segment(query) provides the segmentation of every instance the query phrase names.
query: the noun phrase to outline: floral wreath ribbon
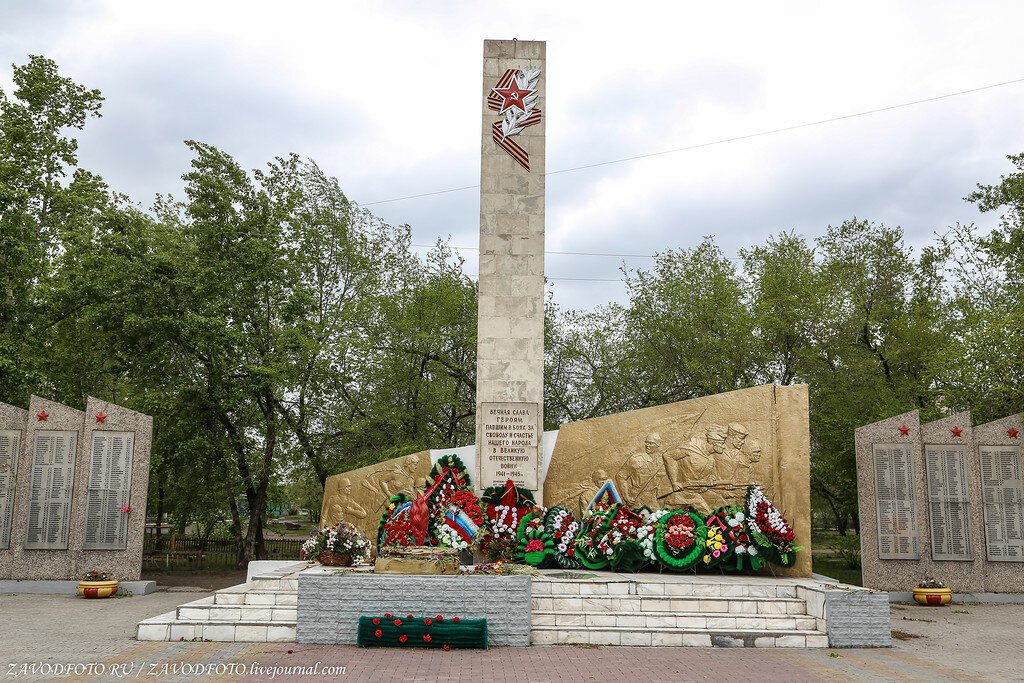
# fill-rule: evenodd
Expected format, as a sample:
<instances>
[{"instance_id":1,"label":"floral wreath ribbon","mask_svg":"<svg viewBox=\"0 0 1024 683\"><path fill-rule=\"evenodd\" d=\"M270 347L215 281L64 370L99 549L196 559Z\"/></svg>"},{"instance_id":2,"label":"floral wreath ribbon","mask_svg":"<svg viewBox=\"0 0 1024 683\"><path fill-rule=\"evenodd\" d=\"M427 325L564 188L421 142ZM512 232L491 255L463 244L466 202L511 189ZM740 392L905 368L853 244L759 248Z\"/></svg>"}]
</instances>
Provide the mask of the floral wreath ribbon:
<instances>
[{"instance_id":1,"label":"floral wreath ribbon","mask_svg":"<svg viewBox=\"0 0 1024 683\"><path fill-rule=\"evenodd\" d=\"M511 138L518 135L527 127L538 124L541 120L541 111L536 105L538 97L537 86L541 71L536 69L522 71L517 69L507 69L487 97L487 107L501 116L500 120L492 124L492 140L528 171L530 170L529 156L525 149Z\"/></svg>"}]
</instances>

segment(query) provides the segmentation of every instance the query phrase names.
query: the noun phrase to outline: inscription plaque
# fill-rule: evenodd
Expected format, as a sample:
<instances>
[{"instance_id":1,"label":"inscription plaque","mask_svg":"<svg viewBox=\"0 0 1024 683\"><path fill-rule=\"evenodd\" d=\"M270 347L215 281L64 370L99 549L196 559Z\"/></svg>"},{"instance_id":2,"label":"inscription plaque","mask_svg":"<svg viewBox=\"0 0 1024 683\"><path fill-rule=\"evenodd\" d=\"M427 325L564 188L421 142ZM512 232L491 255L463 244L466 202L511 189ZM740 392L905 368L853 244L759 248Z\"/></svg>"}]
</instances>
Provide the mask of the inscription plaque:
<instances>
[{"instance_id":1,"label":"inscription plaque","mask_svg":"<svg viewBox=\"0 0 1024 683\"><path fill-rule=\"evenodd\" d=\"M933 560L972 560L970 530L970 499L966 471L966 447L959 445L925 445L925 454Z\"/></svg>"},{"instance_id":2,"label":"inscription plaque","mask_svg":"<svg viewBox=\"0 0 1024 683\"><path fill-rule=\"evenodd\" d=\"M1024 562L1024 485L1020 457L1020 446L979 446L981 469L986 541L986 557L990 561Z\"/></svg>"},{"instance_id":3,"label":"inscription plaque","mask_svg":"<svg viewBox=\"0 0 1024 683\"><path fill-rule=\"evenodd\" d=\"M917 527L913 464L910 446L905 444L873 444L873 450L879 554L879 559L920 559L919 542Z\"/></svg>"},{"instance_id":4,"label":"inscription plaque","mask_svg":"<svg viewBox=\"0 0 1024 683\"><path fill-rule=\"evenodd\" d=\"M132 470L134 432L93 431L92 437L89 478L86 507L86 523L84 549L108 549L121 550L127 548L128 516L121 509L129 505Z\"/></svg>"},{"instance_id":5,"label":"inscription plaque","mask_svg":"<svg viewBox=\"0 0 1024 683\"><path fill-rule=\"evenodd\" d=\"M18 460L20 451L21 432L17 430L0 430L0 549L8 549L10 542L10 538L13 519L13 509Z\"/></svg>"},{"instance_id":6,"label":"inscription plaque","mask_svg":"<svg viewBox=\"0 0 1024 683\"><path fill-rule=\"evenodd\" d=\"M539 484L539 456L540 426L538 422L539 404L526 402L485 402L480 404L482 419L480 459L480 488L502 485L510 479L518 486L537 491Z\"/></svg>"},{"instance_id":7,"label":"inscription plaque","mask_svg":"<svg viewBox=\"0 0 1024 683\"><path fill-rule=\"evenodd\" d=\"M30 485L29 514L27 524L26 549L67 549L78 435L78 431L37 430L35 434Z\"/></svg>"}]
</instances>

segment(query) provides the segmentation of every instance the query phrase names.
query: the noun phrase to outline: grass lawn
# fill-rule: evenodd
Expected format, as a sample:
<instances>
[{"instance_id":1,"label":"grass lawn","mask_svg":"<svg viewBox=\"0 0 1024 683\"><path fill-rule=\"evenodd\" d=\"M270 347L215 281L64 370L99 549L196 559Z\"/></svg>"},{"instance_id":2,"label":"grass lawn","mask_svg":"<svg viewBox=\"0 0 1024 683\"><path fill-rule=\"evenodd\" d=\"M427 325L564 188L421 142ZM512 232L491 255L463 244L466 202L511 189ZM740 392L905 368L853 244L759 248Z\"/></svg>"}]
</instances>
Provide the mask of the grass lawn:
<instances>
[{"instance_id":1,"label":"grass lawn","mask_svg":"<svg viewBox=\"0 0 1024 683\"><path fill-rule=\"evenodd\" d=\"M862 577L860 569L850 569L847 563L833 556L815 553L812 558L812 564L813 572L833 578L843 583L855 585L862 585Z\"/></svg>"}]
</instances>

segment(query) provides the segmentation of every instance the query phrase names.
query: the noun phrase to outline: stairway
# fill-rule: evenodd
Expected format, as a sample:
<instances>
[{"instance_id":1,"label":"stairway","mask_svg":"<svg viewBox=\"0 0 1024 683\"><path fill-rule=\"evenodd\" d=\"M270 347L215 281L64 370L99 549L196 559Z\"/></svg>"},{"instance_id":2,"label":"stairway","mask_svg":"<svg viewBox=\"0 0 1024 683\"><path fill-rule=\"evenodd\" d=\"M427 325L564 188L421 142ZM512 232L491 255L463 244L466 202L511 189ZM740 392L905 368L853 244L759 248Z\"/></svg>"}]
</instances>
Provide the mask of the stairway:
<instances>
[{"instance_id":1,"label":"stairway","mask_svg":"<svg viewBox=\"0 0 1024 683\"><path fill-rule=\"evenodd\" d=\"M298 572L307 567L305 562L254 576L249 582L218 591L214 595L181 605L173 611L139 622L137 629L137 640L160 641L271 642L294 642L296 638Z\"/></svg>"},{"instance_id":2,"label":"stairway","mask_svg":"<svg viewBox=\"0 0 1024 683\"><path fill-rule=\"evenodd\" d=\"M712 577L688 575L628 575L582 571L578 572L548 572L534 578L532 585L533 602L531 644L579 644L641 646L797 647L829 647L824 621L808 615L806 601L797 597L797 581L754 577Z\"/></svg>"}]
</instances>

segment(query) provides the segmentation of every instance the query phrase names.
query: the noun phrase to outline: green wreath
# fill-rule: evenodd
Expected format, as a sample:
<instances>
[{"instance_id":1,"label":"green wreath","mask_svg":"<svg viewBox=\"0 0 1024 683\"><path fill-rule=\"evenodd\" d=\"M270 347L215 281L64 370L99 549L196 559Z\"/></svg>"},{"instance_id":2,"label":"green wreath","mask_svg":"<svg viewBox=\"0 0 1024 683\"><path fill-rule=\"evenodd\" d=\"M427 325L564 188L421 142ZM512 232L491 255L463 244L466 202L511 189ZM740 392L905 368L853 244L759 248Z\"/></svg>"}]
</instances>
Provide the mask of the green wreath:
<instances>
[{"instance_id":1,"label":"green wreath","mask_svg":"<svg viewBox=\"0 0 1024 683\"><path fill-rule=\"evenodd\" d=\"M554 544L554 559L559 566L565 569L579 569L582 565L576 557L575 542L580 530L578 521L570 510L563 507L557 506L549 509L545 515L545 529L551 537ZM576 523L577 528L573 535L563 543L563 536L567 533L565 527L555 529L555 520L558 516L567 521L566 525ZM560 550L559 545L566 545L566 552Z\"/></svg>"},{"instance_id":2,"label":"green wreath","mask_svg":"<svg viewBox=\"0 0 1024 683\"><path fill-rule=\"evenodd\" d=\"M640 571L646 563L642 547L637 540L625 540L616 545L610 561L610 566L613 571L624 573L635 573Z\"/></svg>"},{"instance_id":3,"label":"green wreath","mask_svg":"<svg viewBox=\"0 0 1024 683\"><path fill-rule=\"evenodd\" d=\"M610 529L610 520L614 512L614 507L603 511L593 511L582 523L576 538L576 556L580 563L587 569L598 570L608 567L610 563L608 556L598 550L598 544L606 536Z\"/></svg>"},{"instance_id":4,"label":"green wreath","mask_svg":"<svg viewBox=\"0 0 1024 683\"><path fill-rule=\"evenodd\" d=\"M427 479L428 485L434 481L437 476L442 474L446 468L451 470L457 477L463 486L472 488L472 481L466 466L459 456L453 453L441 457L433 466L428 474Z\"/></svg>"},{"instance_id":5,"label":"green wreath","mask_svg":"<svg viewBox=\"0 0 1024 683\"><path fill-rule=\"evenodd\" d=\"M480 497L481 501L487 505L499 505L506 490L507 484L485 487ZM536 503L532 491L518 486L514 486L517 496L516 506L521 508L525 507L530 508L535 507Z\"/></svg>"},{"instance_id":6,"label":"green wreath","mask_svg":"<svg viewBox=\"0 0 1024 683\"><path fill-rule=\"evenodd\" d=\"M705 549L701 565L705 568L710 568L728 565L735 555L737 531L728 524L727 518L743 509L738 506L723 506L710 513L705 521L707 530L706 534Z\"/></svg>"},{"instance_id":7,"label":"green wreath","mask_svg":"<svg viewBox=\"0 0 1024 683\"><path fill-rule=\"evenodd\" d=\"M377 530L376 545L380 549L386 523L390 520L393 511L401 505L409 501L408 496L403 493L399 493L390 497L388 504L380 519Z\"/></svg>"},{"instance_id":8,"label":"green wreath","mask_svg":"<svg viewBox=\"0 0 1024 683\"><path fill-rule=\"evenodd\" d=\"M696 565L703 556L706 545L707 529L702 516L698 512L683 509L671 512L663 517L659 521L655 529L654 552L659 562L666 568L672 571L685 571ZM693 522L692 531L692 543L678 551L669 544L669 523L681 515L688 517Z\"/></svg>"},{"instance_id":9,"label":"green wreath","mask_svg":"<svg viewBox=\"0 0 1024 683\"><path fill-rule=\"evenodd\" d=\"M549 565L554 559L554 545L551 538L542 526L529 529L521 528L523 532L519 536L517 554L519 559L526 564L538 568L543 568Z\"/></svg>"}]
</instances>

